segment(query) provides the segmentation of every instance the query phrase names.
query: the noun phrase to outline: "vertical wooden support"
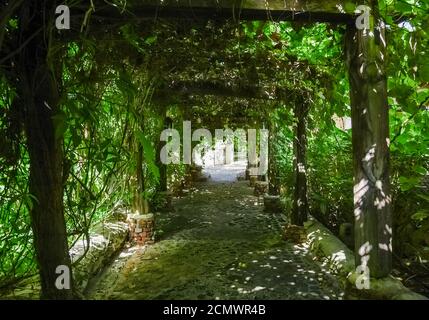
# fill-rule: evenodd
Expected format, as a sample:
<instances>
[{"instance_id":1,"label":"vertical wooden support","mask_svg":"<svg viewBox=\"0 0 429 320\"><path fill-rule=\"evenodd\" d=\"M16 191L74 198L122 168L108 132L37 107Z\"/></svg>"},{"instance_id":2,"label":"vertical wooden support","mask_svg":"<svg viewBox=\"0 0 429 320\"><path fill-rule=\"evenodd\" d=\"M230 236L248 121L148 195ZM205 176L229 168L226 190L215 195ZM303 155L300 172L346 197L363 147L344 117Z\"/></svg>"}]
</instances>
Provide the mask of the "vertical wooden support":
<instances>
[{"instance_id":1,"label":"vertical wooden support","mask_svg":"<svg viewBox=\"0 0 429 320\"><path fill-rule=\"evenodd\" d=\"M169 191L168 190L168 184L167 165L163 164L160 157L162 148L165 144L165 142L159 141L157 143L157 165L159 169L160 177L159 175L159 180L158 191L163 192ZM166 116L167 109L165 105L164 105L160 107L160 116L162 117L163 121L163 130L171 128L172 124L172 123L171 119Z\"/></svg>"},{"instance_id":2,"label":"vertical wooden support","mask_svg":"<svg viewBox=\"0 0 429 320\"><path fill-rule=\"evenodd\" d=\"M354 207L355 251L356 265L364 268L369 272L371 277L380 278L390 274L392 267L392 232L391 201L389 175L389 133L387 91L387 83L385 69L385 51L386 47L384 27L377 18L371 17L369 29L357 30L354 25L348 27L346 38L346 54L349 72L350 94L352 113L353 158L354 168ZM371 13L377 16L376 6L374 5Z\"/></svg>"},{"instance_id":3,"label":"vertical wooden support","mask_svg":"<svg viewBox=\"0 0 429 320\"><path fill-rule=\"evenodd\" d=\"M280 186L277 167L276 160L276 137L275 126L272 120L269 123L269 138L268 142L269 148L268 171L268 183L269 181L268 190L268 195L280 195Z\"/></svg>"},{"instance_id":4,"label":"vertical wooden support","mask_svg":"<svg viewBox=\"0 0 429 320\"><path fill-rule=\"evenodd\" d=\"M143 152L143 148L140 143L141 142L136 142L137 151L136 152L136 187L134 197L134 203L133 208L135 212L138 212L138 214L146 214L145 206L144 191L145 189L143 165L144 161Z\"/></svg>"},{"instance_id":5,"label":"vertical wooden support","mask_svg":"<svg viewBox=\"0 0 429 320\"><path fill-rule=\"evenodd\" d=\"M41 14L41 12L54 13L53 7L47 1L32 1L26 3L22 9L19 18L21 37L28 41L25 47L20 49L16 58L18 71L16 76L20 79L17 85L18 95L18 102L25 111L25 127L30 164L29 191L33 199L30 211L35 251L39 270L42 292L41 299L73 299L73 282L67 237L63 200L64 183L63 178L63 137L57 134L55 121L60 114L59 94L58 89L61 78L61 64L49 65L49 40L44 36L51 33L48 29L50 24L53 20ZM41 32L33 33L40 28Z\"/></svg>"},{"instance_id":6,"label":"vertical wooden support","mask_svg":"<svg viewBox=\"0 0 429 320\"><path fill-rule=\"evenodd\" d=\"M144 167L145 159L144 148L141 140L136 138L135 144L136 152L135 150L136 164L136 173L135 171L136 182L134 198L134 203L133 207L134 211L140 214L147 214L149 210L148 202L145 195L146 187L146 173ZM143 116L139 119L140 125L140 131L142 135L144 135L145 129L145 120Z\"/></svg>"},{"instance_id":7,"label":"vertical wooden support","mask_svg":"<svg viewBox=\"0 0 429 320\"><path fill-rule=\"evenodd\" d=\"M291 224L302 226L307 219L308 215L308 206L307 183L307 165L306 161L307 141L306 131L307 118L309 110L309 106L300 97L295 106L295 116L297 121L296 128L296 134L294 143L295 161L294 165L295 169L294 204L291 217Z\"/></svg>"}]
</instances>

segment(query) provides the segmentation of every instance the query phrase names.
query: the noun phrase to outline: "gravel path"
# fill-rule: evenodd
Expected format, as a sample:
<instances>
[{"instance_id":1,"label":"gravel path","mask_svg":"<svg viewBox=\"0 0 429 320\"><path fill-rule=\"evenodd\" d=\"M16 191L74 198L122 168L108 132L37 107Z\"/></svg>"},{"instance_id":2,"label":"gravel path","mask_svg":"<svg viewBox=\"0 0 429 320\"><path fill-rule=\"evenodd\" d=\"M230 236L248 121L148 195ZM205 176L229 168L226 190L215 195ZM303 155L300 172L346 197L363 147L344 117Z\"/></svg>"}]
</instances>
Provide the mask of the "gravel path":
<instances>
[{"instance_id":1,"label":"gravel path","mask_svg":"<svg viewBox=\"0 0 429 320\"><path fill-rule=\"evenodd\" d=\"M341 299L343 294L336 280L316 262L312 260L305 247L293 245L281 239L281 227L284 223L282 216L264 213L260 199L252 195L252 190L245 181L224 183L212 182L197 184L193 193L183 198L174 200L175 212L157 215L158 240L156 244L144 248L132 247L122 252L119 256L94 283L87 294L91 299Z\"/></svg>"}]
</instances>

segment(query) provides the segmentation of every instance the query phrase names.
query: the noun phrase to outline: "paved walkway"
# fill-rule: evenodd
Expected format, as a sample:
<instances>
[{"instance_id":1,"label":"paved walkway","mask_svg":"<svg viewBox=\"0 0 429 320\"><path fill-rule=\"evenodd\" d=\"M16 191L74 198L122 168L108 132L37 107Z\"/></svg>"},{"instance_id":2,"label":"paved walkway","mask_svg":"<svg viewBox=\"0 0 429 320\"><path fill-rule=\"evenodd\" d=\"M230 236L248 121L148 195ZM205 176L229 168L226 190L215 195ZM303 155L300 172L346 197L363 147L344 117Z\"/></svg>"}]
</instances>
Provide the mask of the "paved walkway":
<instances>
[{"instance_id":1,"label":"paved walkway","mask_svg":"<svg viewBox=\"0 0 429 320\"><path fill-rule=\"evenodd\" d=\"M174 200L175 212L160 214L157 218L158 240L156 244L145 248L132 247L122 252L116 261L101 275L88 294L89 298L96 299L341 299L343 294L334 278L324 271L322 267L311 259L305 247L293 245L281 240L281 226L285 224L280 215L267 214L262 211L263 207L245 181L224 183L214 182L198 184L195 191L186 197Z\"/></svg>"}]
</instances>

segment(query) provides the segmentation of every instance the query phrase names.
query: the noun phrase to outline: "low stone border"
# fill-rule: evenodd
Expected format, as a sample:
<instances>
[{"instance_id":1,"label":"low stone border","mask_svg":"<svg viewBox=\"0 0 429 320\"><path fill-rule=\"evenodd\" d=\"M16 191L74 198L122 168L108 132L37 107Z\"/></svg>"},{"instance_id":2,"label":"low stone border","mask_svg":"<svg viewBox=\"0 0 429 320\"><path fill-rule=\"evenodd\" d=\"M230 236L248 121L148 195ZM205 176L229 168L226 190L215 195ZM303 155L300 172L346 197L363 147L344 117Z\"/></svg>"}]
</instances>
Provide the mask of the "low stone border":
<instances>
[{"instance_id":1,"label":"low stone border","mask_svg":"<svg viewBox=\"0 0 429 320\"><path fill-rule=\"evenodd\" d=\"M351 297L356 297L366 299L389 300L429 300L426 297L414 292L407 288L398 280L392 277L388 277L380 279L370 279L370 289L358 290L355 285L358 274L355 273L355 261L354 254L349 248L318 221L313 218L304 224L307 234L307 239L310 249L317 257L322 258L328 269L339 278L347 292Z\"/></svg>"},{"instance_id":2,"label":"low stone border","mask_svg":"<svg viewBox=\"0 0 429 320\"><path fill-rule=\"evenodd\" d=\"M91 230L90 234L89 249L85 256L73 269L73 275L75 288L77 292L81 294L83 299L83 293L87 287L90 280L100 272L104 267L108 263L112 260L114 256L124 245L128 237L128 224L124 222L105 222L97 225ZM0 297L0 299L39 299L40 290L39 275L23 280L12 289L4 295ZM81 238L70 250L72 262L76 261L83 256L87 247L87 241Z\"/></svg>"},{"instance_id":3,"label":"low stone border","mask_svg":"<svg viewBox=\"0 0 429 320\"><path fill-rule=\"evenodd\" d=\"M103 269L105 265L111 261L116 253L123 247L128 237L128 224L124 222L108 222L96 226L90 234L90 242L89 249L85 256L73 269L73 275L75 288L80 292L84 292L87 286L89 281ZM72 262L77 261L84 253L87 246L87 241L84 239L80 239L73 247L70 251Z\"/></svg>"}]
</instances>

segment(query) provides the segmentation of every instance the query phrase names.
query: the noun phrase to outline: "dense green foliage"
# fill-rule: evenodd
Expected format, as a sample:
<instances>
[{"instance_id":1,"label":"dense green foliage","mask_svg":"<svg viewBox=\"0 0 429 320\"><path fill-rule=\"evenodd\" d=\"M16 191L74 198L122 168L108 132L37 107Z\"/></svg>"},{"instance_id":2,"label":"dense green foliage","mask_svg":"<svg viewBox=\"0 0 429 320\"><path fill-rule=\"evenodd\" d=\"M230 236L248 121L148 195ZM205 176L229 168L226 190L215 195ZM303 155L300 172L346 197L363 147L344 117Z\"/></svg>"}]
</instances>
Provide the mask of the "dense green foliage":
<instances>
[{"instance_id":1,"label":"dense green foliage","mask_svg":"<svg viewBox=\"0 0 429 320\"><path fill-rule=\"evenodd\" d=\"M127 24L96 37L89 34L73 41L60 40L51 53L62 63L62 79L58 79L61 90L61 112L55 119L56 135L63 138L66 222L70 246L79 238L87 236L91 226L108 218L114 207L122 203L131 208L135 198L138 148L143 150L144 199L154 200L160 176L156 153L165 115L172 119L174 127L181 129L182 120L191 120L203 127L213 128L254 126L273 121L277 139L275 156L278 164L284 200L291 208L293 181L294 102L302 95L311 106L308 132L309 194L311 213L336 232L342 222L353 222L353 190L351 130L338 128L334 120L350 116L349 88L343 54L344 27L325 24L305 24L285 22L167 22L162 20L155 23ZM391 171L393 194L396 254L407 258L429 260L429 112L429 3L425 1L402 1L380 0L380 10L388 26L388 52L387 56L391 138ZM0 286L36 272L29 211L34 200L28 192L29 163L22 111L14 104L16 89L9 79L14 70L10 61L0 67ZM207 81L262 88L274 97L278 89L286 90L289 94L280 100L273 100L187 95L168 90L172 85L182 81ZM183 165L169 167L169 178L173 188L179 188L187 170ZM5 27L5 39L11 42L19 35L17 18L12 16ZM9 54L6 41L1 50ZM166 107L166 114L159 111Z\"/></svg>"}]
</instances>

